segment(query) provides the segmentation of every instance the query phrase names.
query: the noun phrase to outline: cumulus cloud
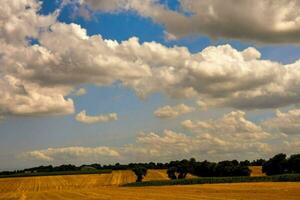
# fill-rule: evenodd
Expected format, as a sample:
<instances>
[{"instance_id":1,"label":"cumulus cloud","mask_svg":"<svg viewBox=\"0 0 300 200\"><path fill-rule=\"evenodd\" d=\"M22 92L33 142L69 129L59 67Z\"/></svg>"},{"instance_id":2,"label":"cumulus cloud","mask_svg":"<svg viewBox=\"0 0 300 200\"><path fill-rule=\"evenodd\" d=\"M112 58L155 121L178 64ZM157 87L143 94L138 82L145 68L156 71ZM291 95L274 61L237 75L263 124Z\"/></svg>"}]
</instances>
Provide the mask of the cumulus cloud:
<instances>
[{"instance_id":1,"label":"cumulus cloud","mask_svg":"<svg viewBox=\"0 0 300 200\"><path fill-rule=\"evenodd\" d=\"M5 42L9 43L13 43L15 45L19 45L23 44L27 42L26 38L37 38L41 32L45 31L48 27L56 21L57 13L55 12L51 14L46 16L37 14L41 7L41 2L34 0L13 0L15 1L7 0L3 0L1 3L0 14L1 12L0 19L0 37L1 43Z\"/></svg>"},{"instance_id":2,"label":"cumulus cloud","mask_svg":"<svg viewBox=\"0 0 300 200\"><path fill-rule=\"evenodd\" d=\"M266 120L262 122L262 125L268 129L275 131L278 131L285 134L291 135L296 134L300 134L300 109L292 109L285 113L284 113L277 109L276 116L270 119Z\"/></svg>"},{"instance_id":3,"label":"cumulus cloud","mask_svg":"<svg viewBox=\"0 0 300 200\"><path fill-rule=\"evenodd\" d=\"M155 112L154 110L154 115L159 118L172 118L194 111L194 108L186 105L184 104L179 104L175 106L171 106L167 105L163 107L158 108Z\"/></svg>"},{"instance_id":4,"label":"cumulus cloud","mask_svg":"<svg viewBox=\"0 0 300 200\"><path fill-rule=\"evenodd\" d=\"M104 115L93 116L89 116L87 115L85 110L82 111L76 115L75 119L80 122L83 123L89 124L100 123L112 121L114 121L118 119L118 117L116 113L111 113Z\"/></svg>"},{"instance_id":5,"label":"cumulus cloud","mask_svg":"<svg viewBox=\"0 0 300 200\"><path fill-rule=\"evenodd\" d=\"M76 96L82 96L86 94L87 92L85 88L82 88L78 89L75 93Z\"/></svg>"},{"instance_id":6,"label":"cumulus cloud","mask_svg":"<svg viewBox=\"0 0 300 200\"><path fill-rule=\"evenodd\" d=\"M102 163L125 162L131 162L168 161L171 159L177 159L191 157L195 157L198 159L205 159L209 158L214 160L227 159L233 159L249 157L254 159L259 156L265 156L273 153L272 145L261 141L250 141L240 140L237 138L233 141L228 138L221 139L210 134L189 136L185 134L176 132L169 130L165 130L161 133L156 133L152 132L148 133L142 133L137 136L135 143L129 144L119 147L97 147L95 148L79 147L52 148L41 150L36 150L24 153L22 158L31 159L36 161L56 163L60 163L68 161L73 163L102 161Z\"/></svg>"},{"instance_id":7,"label":"cumulus cloud","mask_svg":"<svg viewBox=\"0 0 300 200\"><path fill-rule=\"evenodd\" d=\"M196 157L200 159L204 159L209 156L212 159L224 159L226 158L231 159L235 157L245 156L262 155L266 155L272 151L270 145L261 141L246 141L242 138L235 138L233 141L232 138L228 138L224 137L220 134L219 135L212 132L200 135L200 134L189 136L185 134L179 133L170 130L166 130L161 134L153 133L141 134L137 139L137 146L139 147L143 147L145 151L144 156L148 156L152 158L157 160L161 157L167 159L181 158L192 157L190 156ZM135 152L136 153L134 149L131 149L133 156ZM137 153L141 153L137 147Z\"/></svg>"},{"instance_id":8,"label":"cumulus cloud","mask_svg":"<svg viewBox=\"0 0 300 200\"><path fill-rule=\"evenodd\" d=\"M98 86L109 85L119 81L123 86L133 89L137 95L143 98L152 93L161 92L173 97L194 98L199 99L204 107L231 107L241 109L254 109L275 108L300 103L300 61L285 66L276 62L261 59L261 54L254 48L250 47L240 52L229 45L211 46L197 53L191 53L186 47L167 47L155 42L148 42L140 43L138 38L134 37L121 42L103 39L100 35L88 35L85 29L74 23L67 24L57 21L55 13L45 16L39 14L40 4L33 0L17 0L16 4L6 1L2 4L5 10L0 18L0 63L2 67L0 71L0 93L2 97L0 101L0 115L46 115L69 114L74 113L74 102L66 97L82 84L94 84ZM134 7L141 6L143 13L157 13L147 9L151 6L165 11L166 7L159 4L155 1L146 1L142 4L138 1L119 3L119 1L96 1L91 3L92 7L101 2L111 11L124 6ZM33 37L39 42L33 45L28 42L28 38ZM14 29L9 29L11 23ZM174 15L179 15L174 10ZM29 24L27 29L24 25ZM160 14L156 15L160 18Z\"/></svg>"},{"instance_id":9,"label":"cumulus cloud","mask_svg":"<svg viewBox=\"0 0 300 200\"><path fill-rule=\"evenodd\" d=\"M242 140L250 141L251 140L255 141L270 137L270 134L266 132L259 126L250 121L245 118L245 112L241 111L233 111L216 120L200 121L185 120L181 123L183 127L196 133L201 134L212 134L215 136L225 139L229 139L234 141L235 139Z\"/></svg>"},{"instance_id":10,"label":"cumulus cloud","mask_svg":"<svg viewBox=\"0 0 300 200\"><path fill-rule=\"evenodd\" d=\"M296 0L282 0L278 1L266 0L244 0L238 3L234 0L228 0L225 5L223 0L208 0L204 1L184 0L179 0L181 7L179 10L172 10L167 7L156 0L148 0L144 1L134 0L122 0L106 1L84 0L79 3L87 7L92 10L103 12L116 12L132 10L142 16L151 18L154 21L164 25L167 31L166 36L172 39L192 35L204 34L214 38L228 38L246 40L269 43L289 43L300 42L299 31L300 33L300 11L299 13L300 3Z\"/></svg>"},{"instance_id":11,"label":"cumulus cloud","mask_svg":"<svg viewBox=\"0 0 300 200\"><path fill-rule=\"evenodd\" d=\"M54 148L32 151L25 153L25 157L45 162L56 162L66 160L71 160L78 163L79 161L92 162L96 159L101 159L100 161L105 163L122 162L168 161L172 159L179 159L193 157L200 159L222 160L227 159L255 159L258 157L269 157L278 152L297 153L300 149L299 134L294 134L286 135L278 134L260 123L255 123L247 119L244 112L239 110L230 112L219 118L202 121L198 120L186 120L182 122L182 126L187 130L191 131L192 134L181 133L166 129L162 132L143 132L137 135L135 142L116 147L76 147Z\"/></svg>"},{"instance_id":12,"label":"cumulus cloud","mask_svg":"<svg viewBox=\"0 0 300 200\"><path fill-rule=\"evenodd\" d=\"M74 112L74 105L72 99L65 99L63 94L65 89L61 88L55 88L41 87L37 84L36 84L21 80L9 75L5 75L0 82L0 93L1 97L0 102L0 113L10 115L32 116L51 115L59 115L70 114Z\"/></svg>"},{"instance_id":13,"label":"cumulus cloud","mask_svg":"<svg viewBox=\"0 0 300 200\"><path fill-rule=\"evenodd\" d=\"M299 93L297 89L300 85L297 78L299 75L299 62L289 65L283 65L279 63L260 59L260 53L255 49L250 47L242 51L238 51L229 45L225 45L216 47L211 46L206 48L202 51L192 55L186 48L166 48L160 45L153 43L146 43L141 46L143 48L147 46L163 53L155 58L156 64L162 67L152 68L152 76L135 81L126 81L125 84L135 89L139 95L142 95L156 91L160 91L174 97L199 97L204 105L208 107L219 106L224 107L224 106L242 109L253 109L274 108L293 104L299 101ZM168 55L169 60L165 59L164 55Z\"/></svg>"},{"instance_id":14,"label":"cumulus cloud","mask_svg":"<svg viewBox=\"0 0 300 200\"><path fill-rule=\"evenodd\" d=\"M22 154L23 157L46 162L53 162L66 164L64 163L69 162L78 162L78 160L82 161L83 162L96 162L100 160L104 160L108 158L116 158L120 156L119 152L112 148L106 147L107 146L93 147L87 147L76 146L72 147L52 148L32 151Z\"/></svg>"}]
</instances>

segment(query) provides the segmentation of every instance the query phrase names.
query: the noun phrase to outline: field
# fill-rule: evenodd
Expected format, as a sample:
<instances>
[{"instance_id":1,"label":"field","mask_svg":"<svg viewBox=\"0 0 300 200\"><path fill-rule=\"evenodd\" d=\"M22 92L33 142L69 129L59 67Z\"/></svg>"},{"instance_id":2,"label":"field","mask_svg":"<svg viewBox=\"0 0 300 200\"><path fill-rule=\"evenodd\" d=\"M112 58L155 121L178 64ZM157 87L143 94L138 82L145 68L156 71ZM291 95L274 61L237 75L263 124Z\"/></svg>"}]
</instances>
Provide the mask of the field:
<instances>
[{"instance_id":1,"label":"field","mask_svg":"<svg viewBox=\"0 0 300 200\"><path fill-rule=\"evenodd\" d=\"M48 172L44 172L26 173L19 173L7 175L0 175L0 178L20 177L25 177L42 176L48 176L65 175L73 175L90 174L97 174L110 173L113 171L111 170L94 170L90 171L66 171Z\"/></svg>"},{"instance_id":2,"label":"field","mask_svg":"<svg viewBox=\"0 0 300 200\"><path fill-rule=\"evenodd\" d=\"M288 200L299 199L300 193L300 183L259 183L225 184L211 184L197 185L175 186L149 187L119 187L119 185L135 181L135 175L130 171L114 171L110 174L77 175L59 176L27 177L17 178L10 178L0 179L0 200L12 200L16 199L23 200L46 200L59 199L66 200L70 199L74 200L103 199L132 199L136 200L143 199L151 199L155 200L162 199L186 199L190 200L197 199L213 200L234 199L283 199ZM150 170L145 180L167 180L165 170Z\"/></svg>"},{"instance_id":3,"label":"field","mask_svg":"<svg viewBox=\"0 0 300 200\"><path fill-rule=\"evenodd\" d=\"M262 166L251 166L250 168L251 172L251 176L265 176L265 175L262 171Z\"/></svg>"}]
</instances>

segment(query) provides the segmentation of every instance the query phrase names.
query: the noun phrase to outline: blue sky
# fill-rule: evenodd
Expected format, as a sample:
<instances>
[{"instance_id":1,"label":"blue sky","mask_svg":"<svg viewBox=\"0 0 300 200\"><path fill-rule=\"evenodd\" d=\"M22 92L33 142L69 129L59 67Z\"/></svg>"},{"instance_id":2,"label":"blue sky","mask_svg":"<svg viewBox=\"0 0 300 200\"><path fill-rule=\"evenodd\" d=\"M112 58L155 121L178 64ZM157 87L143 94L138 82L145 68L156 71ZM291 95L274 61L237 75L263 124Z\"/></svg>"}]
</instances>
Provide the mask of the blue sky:
<instances>
[{"instance_id":1,"label":"blue sky","mask_svg":"<svg viewBox=\"0 0 300 200\"><path fill-rule=\"evenodd\" d=\"M147 134L153 132L162 137L165 129L193 137L194 131L180 125L185 120L194 120L207 121L211 120L213 124L223 123L223 121L212 121L220 119L225 115L231 112L235 112L240 109L229 106L218 106L205 109L198 109L197 98L174 98L160 91L155 91L143 99L137 96L133 88L127 87L117 81L110 85L102 86L92 83L81 83L74 86L73 90L84 88L87 93L81 96L77 96L71 93L63 95L65 99L69 98L73 100L75 109L74 114L37 116L33 115L25 116L9 113L0 124L0 170L21 168L39 164L59 164L66 162L79 164L83 161L75 158L62 160L49 159L43 160L35 160L27 156L26 152L40 151L44 155L50 156L46 149L51 148L56 149L72 147L81 147L92 148L105 146L119 149L126 148L131 145L138 150L144 143L138 144L140 132ZM77 7L72 4L68 4L63 7L55 23L77 24L87 31L87 36L100 35L104 39L116 40L120 43L132 37L138 37L140 43L153 42L171 48L178 46L186 47L190 53L197 53L210 46L216 46L230 44L232 48L241 51L249 47L254 47L262 54L260 59L266 60L283 65L293 63L300 58L300 51L298 42L285 44L273 42L269 43L238 38L219 37L215 39L208 34L201 34L186 35L173 40L166 40L165 33L168 29L168 24L161 23L151 16L143 16L136 10L128 10L108 12L103 12L91 9L92 15L90 19L86 19L76 12ZM274 117L277 108L286 112L295 108L296 102L281 106L253 109L241 109L249 122L260 126L261 121ZM152 114L158 109L167 105L174 106L181 104L194 107L196 111L170 118L162 119ZM165 161L169 158L180 159L184 156L194 156L200 159L222 159L221 155L211 155L215 147L206 148L206 153L197 154L198 144L196 150L192 150L188 153L180 155L175 152L171 155L151 157L145 160ZM76 120L75 116L84 109L89 116L105 115L109 113L117 113L118 120L105 123L82 123ZM44 0L41 9L35 14L39 15L50 15L61 6L61 1ZM160 2L168 11L181 12L180 2L169 0ZM276 149L265 153L240 154L237 159L252 159L256 156L265 157L277 151ZM86 158L83 162L117 162L118 158L96 158L92 155L93 159ZM272 144L284 140L274 133L272 139L265 143ZM141 161L138 154L135 159L131 160L125 157L119 158L121 162ZM224 158L232 158L238 154L225 153ZM288 139L298 141L298 137ZM156 144L163 145L159 139ZM220 134L219 132L213 133L208 132L207 134ZM41 45L37 37L36 44ZM280 130L280 134L288 134ZM244 119L241 114L242 122ZM246 126L250 125L247 121Z\"/></svg>"}]
</instances>

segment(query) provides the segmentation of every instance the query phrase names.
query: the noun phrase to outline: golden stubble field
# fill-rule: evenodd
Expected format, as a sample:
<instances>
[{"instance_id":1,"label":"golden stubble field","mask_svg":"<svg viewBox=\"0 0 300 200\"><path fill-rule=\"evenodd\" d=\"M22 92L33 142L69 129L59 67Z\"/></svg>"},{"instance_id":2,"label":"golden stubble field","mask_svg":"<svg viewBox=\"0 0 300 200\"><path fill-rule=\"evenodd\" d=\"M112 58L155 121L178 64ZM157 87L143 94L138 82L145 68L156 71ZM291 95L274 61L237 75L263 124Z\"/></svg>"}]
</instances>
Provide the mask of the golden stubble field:
<instances>
[{"instance_id":1,"label":"golden stubble field","mask_svg":"<svg viewBox=\"0 0 300 200\"><path fill-rule=\"evenodd\" d=\"M179 186L147 187L140 187L136 188L128 187L120 187L122 184L135 181L135 175L130 171L113 171L113 174L85 175L51 176L45 177L10 178L0 179L0 200L12 200L16 199L25 200L76 200L117 199L132 200L147 199L158 200L162 199L167 200L182 199L191 200L195 199L212 200L235 199L237 200L244 199L257 199L300 200L300 183L253 183L231 184L214 184ZM165 170L149 170L145 180L158 180L167 179Z\"/></svg>"}]
</instances>

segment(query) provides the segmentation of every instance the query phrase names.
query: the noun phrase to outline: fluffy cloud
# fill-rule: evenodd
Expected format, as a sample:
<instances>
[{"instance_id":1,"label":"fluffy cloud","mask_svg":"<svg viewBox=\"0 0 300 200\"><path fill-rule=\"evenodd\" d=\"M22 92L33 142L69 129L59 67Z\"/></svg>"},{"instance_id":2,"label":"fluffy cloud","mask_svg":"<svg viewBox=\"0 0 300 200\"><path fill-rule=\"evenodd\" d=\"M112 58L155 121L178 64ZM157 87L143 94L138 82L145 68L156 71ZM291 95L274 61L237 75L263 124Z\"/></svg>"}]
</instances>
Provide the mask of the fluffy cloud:
<instances>
[{"instance_id":1,"label":"fluffy cloud","mask_svg":"<svg viewBox=\"0 0 300 200\"><path fill-rule=\"evenodd\" d=\"M61 88L55 88L41 87L37 84L36 84L21 80L9 75L5 75L0 82L0 93L1 97L0 102L0 113L8 115L36 116L47 115L55 115L70 114L74 112L74 105L72 99L65 99L63 95L65 89Z\"/></svg>"},{"instance_id":2,"label":"fluffy cloud","mask_svg":"<svg viewBox=\"0 0 300 200\"><path fill-rule=\"evenodd\" d=\"M57 13L56 12L50 15L45 16L37 14L41 7L41 2L33 0L3 0L1 3L0 14L1 12L0 19L0 37L1 43L5 42L9 43L13 43L14 45L18 45L26 43L26 38L31 38L29 37L35 38L39 36L39 34L49 27L49 25L53 24L56 20Z\"/></svg>"},{"instance_id":3,"label":"fluffy cloud","mask_svg":"<svg viewBox=\"0 0 300 200\"><path fill-rule=\"evenodd\" d=\"M275 117L264 121L262 124L262 125L268 129L275 131L278 131L285 134L291 135L296 134L300 134L300 109L295 109L291 110L287 111L289 112L283 113L281 111L277 110L276 115Z\"/></svg>"},{"instance_id":4,"label":"fluffy cloud","mask_svg":"<svg viewBox=\"0 0 300 200\"><path fill-rule=\"evenodd\" d=\"M134 81L127 81L123 84L128 85L136 90L139 95L144 95L156 91L160 91L174 97L199 97L204 105L208 106L225 106L243 109L253 109L274 108L294 104L300 100L299 89L300 83L297 77L299 76L299 61L291 65L286 65L266 60L260 60L260 53L255 49L250 47L242 51L238 51L229 45L225 45L216 47L208 47L202 51L192 55L186 48L166 48L160 45L153 43L144 43L141 47L140 56L146 46L156 50L162 54L154 59L156 63L149 61L148 65L156 67L152 67L152 76ZM136 47L140 46L137 43Z\"/></svg>"},{"instance_id":5,"label":"fluffy cloud","mask_svg":"<svg viewBox=\"0 0 300 200\"><path fill-rule=\"evenodd\" d=\"M118 117L116 113L111 113L106 115L90 116L86 115L86 111L84 110L82 111L76 115L75 119L80 122L83 123L90 124L97 123L101 123L105 122L114 121L118 119Z\"/></svg>"},{"instance_id":6,"label":"fluffy cloud","mask_svg":"<svg viewBox=\"0 0 300 200\"><path fill-rule=\"evenodd\" d=\"M0 71L0 93L2 97L0 101L0 115L46 115L69 114L74 112L74 102L66 97L82 84L109 85L119 81L123 86L134 89L139 97L145 97L152 93L161 92L173 97L198 98L205 107L231 107L241 109L254 109L275 108L300 103L300 61L287 65L283 65L279 63L261 59L258 51L251 47L240 52L229 45L207 47L202 52L192 53L185 47L167 47L155 42L140 43L138 39L134 37L122 42L104 39L99 35L88 36L86 30L76 24L65 24L57 21L55 13L45 16L39 15L40 4L33 0L16 0L16 4L6 1L2 4L6 11L0 18L0 63L2 67ZM157 13L147 9L152 6L165 10L166 8L155 1L146 1L142 4L138 1L126 1L120 4L116 1L107 2L101 1L90 2L91 6L101 2L113 11L118 6L142 7L143 13ZM28 42L28 38L33 37L38 40L38 44L32 45ZM12 23L15 31L7 32ZM22 26L30 23L27 30Z\"/></svg>"},{"instance_id":7,"label":"fluffy cloud","mask_svg":"<svg viewBox=\"0 0 300 200\"><path fill-rule=\"evenodd\" d=\"M247 141L242 138L237 137L233 140L230 138L223 137L222 134L217 134L212 132L204 134L198 134L191 136L186 135L181 133L177 133L169 130L165 130L163 134L151 133L145 134L141 134L137 139L137 146L139 147L143 147L145 151L144 155L149 157L155 160L159 160L160 158L169 159L173 159L193 156L199 159L204 159L209 156L212 159L231 159L235 157L237 158L242 155L247 157L248 156L252 157L254 155L265 155L269 154L272 150L270 145L261 141ZM134 155L134 153L141 154L141 153L137 147L137 152L133 149L131 153ZM226 135L225 131L223 134Z\"/></svg>"},{"instance_id":8,"label":"fluffy cloud","mask_svg":"<svg viewBox=\"0 0 300 200\"><path fill-rule=\"evenodd\" d=\"M27 152L22 155L23 157L41 161L61 163L65 164L67 162L75 162L79 160L85 162L95 162L100 160L104 160L108 158L114 157L116 158L120 156L119 152L111 148L103 146L99 147L86 147L74 146L74 147L52 148L50 148L42 150L38 150Z\"/></svg>"},{"instance_id":9,"label":"fluffy cloud","mask_svg":"<svg viewBox=\"0 0 300 200\"><path fill-rule=\"evenodd\" d=\"M271 135L266 132L259 126L250 121L245 118L245 112L239 111L234 111L225 115L221 118L216 120L202 121L196 121L186 120L182 122L182 126L187 129L192 131L198 134L212 134L217 137L228 140L235 140L256 141L267 138Z\"/></svg>"},{"instance_id":10,"label":"fluffy cloud","mask_svg":"<svg viewBox=\"0 0 300 200\"><path fill-rule=\"evenodd\" d=\"M86 89L82 88L81 88L79 89L75 92L76 97L77 96L82 96L86 94L87 93Z\"/></svg>"},{"instance_id":11,"label":"fluffy cloud","mask_svg":"<svg viewBox=\"0 0 300 200\"><path fill-rule=\"evenodd\" d=\"M226 159L255 159L259 157L269 157L278 152L297 153L300 149L299 134L284 135L273 132L261 123L256 124L246 119L244 111L233 111L220 118L202 121L197 121L187 120L182 122L182 126L194 134L187 134L175 132L171 130L165 130L161 133L151 132L138 134L134 143L124 145L117 147L96 147L90 148L78 147L52 148L41 150L26 152L24 157L46 162L57 162L65 160L76 162L94 162L98 157L103 163L127 162L168 161L172 159L179 159L193 157L200 159L223 160Z\"/></svg>"},{"instance_id":12,"label":"fluffy cloud","mask_svg":"<svg viewBox=\"0 0 300 200\"><path fill-rule=\"evenodd\" d=\"M155 116L159 118L173 118L178 116L181 115L194 111L194 108L192 107L190 107L184 104L179 104L175 106L169 106L169 105L162 107L158 108L154 113Z\"/></svg>"},{"instance_id":13,"label":"fluffy cloud","mask_svg":"<svg viewBox=\"0 0 300 200\"><path fill-rule=\"evenodd\" d=\"M204 1L184 0L180 0L181 8L177 11L171 10L166 6L162 5L156 0L147 0L142 2L138 0L118 0L110 1L82 0L80 4L95 11L108 12L113 12L133 10L142 16L151 18L156 22L164 25L168 31L166 35L170 38L182 37L184 36L202 34L207 35L213 38L229 38L270 43L289 43L300 42L299 31L300 33L300 11L299 13L300 3L296 0L282 0L278 1L266 0L245 0L237 3L235 0L228 0L225 5L222 0L208 0Z\"/></svg>"}]
</instances>

